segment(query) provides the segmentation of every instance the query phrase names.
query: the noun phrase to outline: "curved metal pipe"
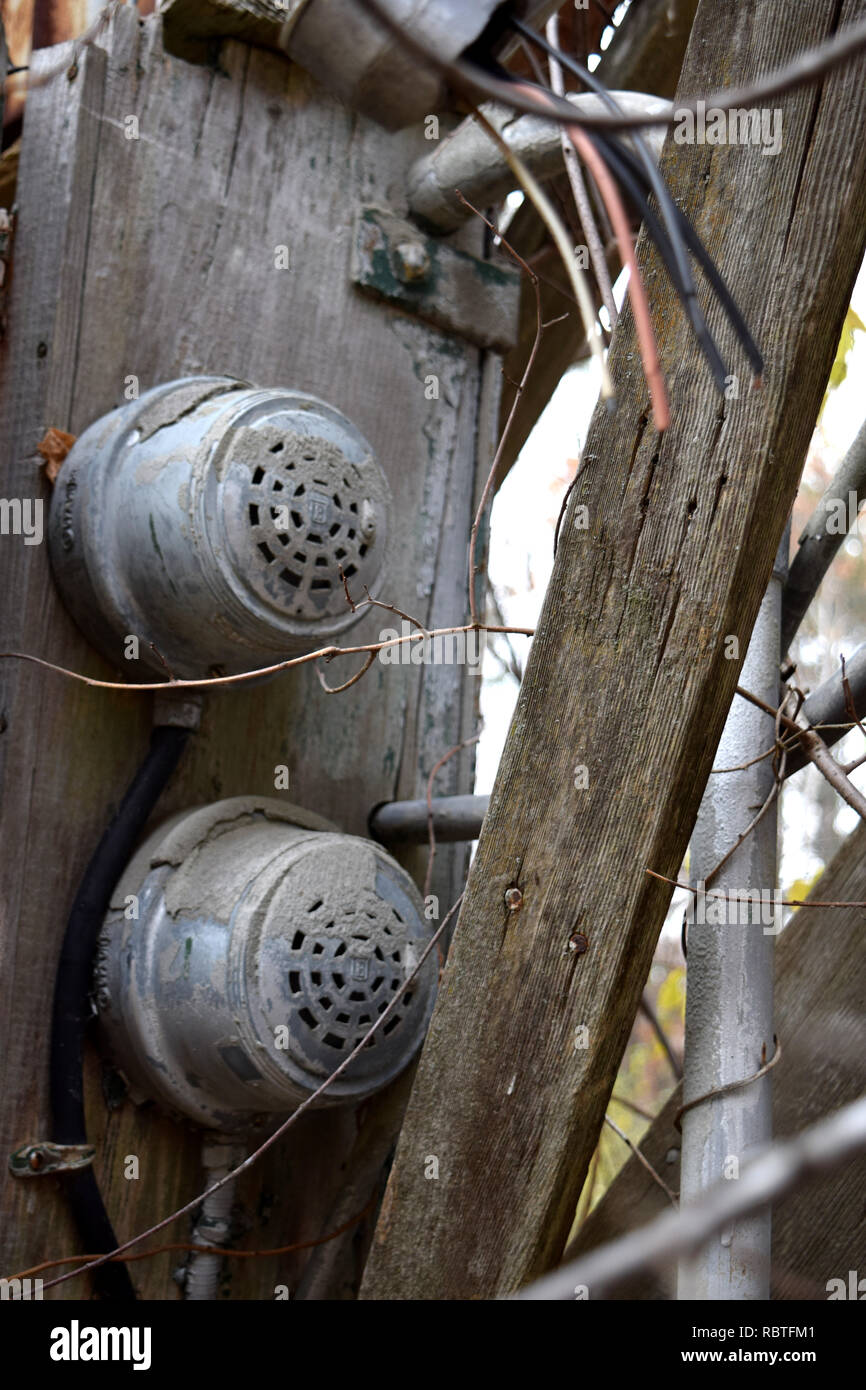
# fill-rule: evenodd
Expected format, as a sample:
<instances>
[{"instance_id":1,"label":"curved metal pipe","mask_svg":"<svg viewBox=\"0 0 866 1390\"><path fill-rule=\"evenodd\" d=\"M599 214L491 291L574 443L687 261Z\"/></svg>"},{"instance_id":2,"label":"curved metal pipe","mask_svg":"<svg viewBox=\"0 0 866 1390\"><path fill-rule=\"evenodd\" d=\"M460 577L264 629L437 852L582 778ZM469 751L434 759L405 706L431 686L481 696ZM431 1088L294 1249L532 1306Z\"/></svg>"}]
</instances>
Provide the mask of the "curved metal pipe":
<instances>
[{"instance_id":1,"label":"curved metal pipe","mask_svg":"<svg viewBox=\"0 0 866 1390\"><path fill-rule=\"evenodd\" d=\"M471 116L413 165L408 176L408 195L411 214L438 232L449 232L461 225L471 214L457 196L457 188L475 206L486 207L501 200L514 186L514 177L499 149ZM547 119L529 115L518 117L509 108L490 104L481 109L521 161L541 180L550 179L565 170L559 126ZM671 110L671 103L663 98L632 92L609 93L627 114L655 114ZM578 112L595 115L606 111L604 99L593 93L568 94L567 99ZM657 161L666 132L655 126L645 131L645 140Z\"/></svg>"}]
</instances>

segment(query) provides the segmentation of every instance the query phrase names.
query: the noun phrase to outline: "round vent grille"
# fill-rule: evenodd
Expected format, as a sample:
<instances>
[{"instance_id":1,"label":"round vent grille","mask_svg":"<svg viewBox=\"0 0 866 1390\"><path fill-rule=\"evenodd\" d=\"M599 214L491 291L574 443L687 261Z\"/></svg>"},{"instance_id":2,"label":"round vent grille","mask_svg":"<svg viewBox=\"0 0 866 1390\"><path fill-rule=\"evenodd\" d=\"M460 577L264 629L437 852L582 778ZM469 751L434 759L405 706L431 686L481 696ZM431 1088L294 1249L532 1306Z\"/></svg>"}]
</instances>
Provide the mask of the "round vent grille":
<instances>
[{"instance_id":1,"label":"round vent grille","mask_svg":"<svg viewBox=\"0 0 866 1390\"><path fill-rule=\"evenodd\" d=\"M362 1043L372 1024L382 1022L323 1099L324 1104L364 1099L392 1081L409 1062L423 1039L434 1001L438 970L433 953L397 999L431 936L418 891L404 870L376 843L336 833L300 809L267 799L237 798L180 816L144 843L117 888L99 942L96 992L100 1016L116 1062L136 1090L209 1127L235 1129L249 1126L254 1116L288 1112L309 1095ZM140 902L140 920L128 921L124 910L131 894Z\"/></svg>"},{"instance_id":2,"label":"round vent grille","mask_svg":"<svg viewBox=\"0 0 866 1390\"><path fill-rule=\"evenodd\" d=\"M306 1074L312 1087L350 1054L385 1011L415 966L428 935L416 890L410 879L380 847L350 836L321 836L308 840L274 893L258 936L255 963L247 962L249 992L263 1001L259 1031L263 1036L287 1024L286 1049L292 1062ZM345 1074L355 1083L395 1073L408 1048L413 1049L423 1030L436 972L435 961L426 962L419 984L414 980Z\"/></svg>"},{"instance_id":3,"label":"round vent grille","mask_svg":"<svg viewBox=\"0 0 866 1390\"><path fill-rule=\"evenodd\" d=\"M76 441L56 482L48 528L52 567L67 605L91 640L128 678L151 679L152 670L189 678L251 670L329 643L359 618L347 599L346 584L353 599L380 587L387 548L390 500L387 481L366 440L346 417L324 402L298 391L256 389L229 378L187 378L155 388L95 423ZM129 636L138 637L137 655L130 651Z\"/></svg>"},{"instance_id":4,"label":"round vent grille","mask_svg":"<svg viewBox=\"0 0 866 1390\"><path fill-rule=\"evenodd\" d=\"M242 528L248 528L250 547L246 575L263 599L280 603L292 616L315 622L324 617L344 617L348 609L344 581L354 596L362 597L362 586L375 583L378 567L377 535L379 519L384 510L381 488L369 458L355 464L329 439L271 427L255 432L257 462L242 461L248 481L231 489L232 508L241 507L242 515L229 513L226 523L238 552L242 549Z\"/></svg>"},{"instance_id":5,"label":"round vent grille","mask_svg":"<svg viewBox=\"0 0 866 1390\"><path fill-rule=\"evenodd\" d=\"M351 905L336 909L319 898L305 908L309 922L298 926L290 942L294 959L288 976L290 995L300 1026L311 1034L317 1045L338 1052L351 1052L377 1018L383 1014L406 977L409 952L405 919L386 899L369 897L367 907ZM411 988L402 995L398 1007L366 1045L371 1048L398 1030L411 1007L413 997Z\"/></svg>"}]
</instances>

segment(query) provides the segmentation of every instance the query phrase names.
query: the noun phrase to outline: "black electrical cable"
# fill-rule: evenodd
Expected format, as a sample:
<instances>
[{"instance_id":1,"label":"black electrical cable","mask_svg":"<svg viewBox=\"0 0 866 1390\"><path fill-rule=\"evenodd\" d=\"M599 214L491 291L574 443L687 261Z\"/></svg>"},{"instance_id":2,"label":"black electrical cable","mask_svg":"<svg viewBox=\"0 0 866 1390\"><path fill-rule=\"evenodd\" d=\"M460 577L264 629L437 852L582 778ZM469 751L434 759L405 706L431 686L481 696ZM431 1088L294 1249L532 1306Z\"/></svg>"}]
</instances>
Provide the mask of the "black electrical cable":
<instances>
[{"instance_id":1,"label":"black electrical cable","mask_svg":"<svg viewBox=\"0 0 866 1390\"><path fill-rule=\"evenodd\" d=\"M150 815L177 764L191 730L174 726L158 726L152 730L149 750L87 866L70 911L57 970L53 1005L50 1059L50 1094L54 1143L79 1145L87 1143L83 1088L82 1051L86 1025L91 1014L90 999L93 959L97 938L114 889ZM63 1188L85 1250L91 1254L104 1253L118 1246L92 1167L62 1175ZM108 1263L95 1272L94 1283L100 1298L128 1301L136 1296L126 1265Z\"/></svg>"},{"instance_id":2,"label":"black electrical cable","mask_svg":"<svg viewBox=\"0 0 866 1390\"><path fill-rule=\"evenodd\" d=\"M631 170L609 143L599 142L599 150L610 170L633 205L639 218L645 222L648 233L658 249L679 298L683 300L685 295L680 276L680 268L669 240L642 191L635 170ZM727 384L727 370L715 340L707 327L704 335L698 335L698 343L708 362L716 383L723 391Z\"/></svg>"},{"instance_id":3,"label":"black electrical cable","mask_svg":"<svg viewBox=\"0 0 866 1390\"><path fill-rule=\"evenodd\" d=\"M642 136L636 130L632 137L638 158L635 162L641 169L643 182L655 196L667 231L668 250L662 245L657 232L650 233L662 255L692 328L708 362L717 387L723 393L726 388L728 375L719 349L710 331L699 303L689 261L681 216ZM622 116L621 108L604 84L579 61L564 53L540 34L515 16L510 16L511 27L525 39L534 43L586 86L595 92L614 115ZM610 154L615 142L611 136L597 132L587 131L587 136L592 139L599 153L617 177ZM672 273L671 260L675 264L677 273ZM621 151L626 148L619 142Z\"/></svg>"},{"instance_id":4,"label":"black electrical cable","mask_svg":"<svg viewBox=\"0 0 866 1390\"><path fill-rule=\"evenodd\" d=\"M648 233L659 251L719 389L726 390L728 377L722 356L697 302L694 281L685 256L685 246L695 256L748 356L755 376L761 378L764 367L763 358L724 280L688 218L673 201L643 141L635 136L640 159L618 138L587 129L586 133L616 179L621 182L641 220L645 221ZM541 47L594 89L617 113L622 112L606 89L577 62L569 58L520 21L512 19L512 26L528 38L534 38ZM648 204L649 193L655 193L668 229L675 227L677 235L668 237ZM500 71L505 80L514 80L504 69ZM687 269L687 279L682 278L684 259ZM625 165L632 177L627 177Z\"/></svg>"},{"instance_id":5,"label":"black electrical cable","mask_svg":"<svg viewBox=\"0 0 866 1390\"><path fill-rule=\"evenodd\" d=\"M674 203L675 209L686 244L697 260L748 357L755 376L761 378L764 368L763 357L727 285L686 214ZM636 179L641 183L645 193L649 191L641 166L629 149L618 139L611 137L606 143L613 156L628 168Z\"/></svg>"},{"instance_id":6,"label":"black electrical cable","mask_svg":"<svg viewBox=\"0 0 866 1390\"><path fill-rule=\"evenodd\" d=\"M644 142L637 141L642 148L646 167L636 160L635 167L640 168L644 184L655 193L669 229L673 228L673 236L668 235L650 209L646 198L639 192L636 199L633 190L631 199L660 253L699 345L708 363L717 389L724 394L728 383L728 374L720 351L710 331L697 299L696 289L684 244L682 214L673 202ZM588 128L585 133L616 180L620 177L611 138ZM530 28L510 18L509 23L524 37L536 39L542 47L566 66L572 66L571 61ZM497 74L504 82L526 88L529 84L518 79L489 55L484 70ZM620 109L608 90L586 73L589 84L620 115ZM537 86L547 99L555 99L555 93L538 81ZM576 74L583 80L580 65L575 63ZM532 65L536 66L531 50L526 50ZM701 248L707 260L709 255Z\"/></svg>"},{"instance_id":7,"label":"black electrical cable","mask_svg":"<svg viewBox=\"0 0 866 1390\"><path fill-rule=\"evenodd\" d=\"M694 331L700 342L710 335L697 298L696 289L672 198L658 170L642 135L635 130L633 140L648 181L658 203L666 228L674 258L678 268L682 299ZM510 15L511 27L529 41L535 44L585 85L597 94L614 116L622 116L622 110L603 82L576 59L564 53L539 33L514 15ZM722 365L720 382L717 375L717 383L724 390L725 371ZM597 140L597 148L603 153L603 140Z\"/></svg>"},{"instance_id":8,"label":"black electrical cable","mask_svg":"<svg viewBox=\"0 0 866 1390\"><path fill-rule=\"evenodd\" d=\"M649 235L659 250L678 297L683 304L690 324L710 368L717 389L724 394L727 384L727 371L720 351L697 304L692 276L689 270L689 285L683 281L681 263L665 230L650 208L647 199L631 177L629 197L641 220L645 221ZM585 133L616 180L624 178L622 162L618 159L611 139L588 129ZM639 163L635 160L635 170L639 169L646 176ZM675 204L671 204L675 214L680 214ZM547 95L552 95L547 88L540 88ZM710 259L702 247L705 258ZM691 228L694 239L697 234ZM682 230L678 221L678 231Z\"/></svg>"},{"instance_id":9,"label":"black electrical cable","mask_svg":"<svg viewBox=\"0 0 866 1390\"><path fill-rule=\"evenodd\" d=\"M643 193L638 176L638 166L630 167L620 156L622 149L617 150L611 142L606 142L604 150L599 149L611 171L635 209L637 216L645 222L648 233L659 251L673 285L679 297L683 298L683 288L680 280L679 269L670 244L659 221ZM721 373L726 386L727 376L723 360L712 335L707 331L706 338L698 339L699 345L707 357L715 379ZM715 272L726 293L726 288L720 276ZM712 266L711 259L707 256L708 265Z\"/></svg>"},{"instance_id":10,"label":"black electrical cable","mask_svg":"<svg viewBox=\"0 0 866 1390\"><path fill-rule=\"evenodd\" d=\"M509 89L509 84L493 76L476 62L468 62L459 58L450 62L444 59L429 45L422 42L384 7L380 0L356 0L357 4L391 34L403 48L428 68L441 74L457 93L475 102L479 93L488 99L507 104L512 110L537 115L562 125L578 125L587 130L620 131L652 126L671 126L675 120L672 114L642 114L638 116L576 115L570 103L554 96L552 108L542 107L524 94ZM745 105L754 105L773 96L815 83L823 75L850 61L866 48L866 20L862 20L833 35L830 39L798 55L787 64L773 70L747 87L729 88L692 98L679 98L678 110L696 112L701 104L727 110Z\"/></svg>"}]
</instances>

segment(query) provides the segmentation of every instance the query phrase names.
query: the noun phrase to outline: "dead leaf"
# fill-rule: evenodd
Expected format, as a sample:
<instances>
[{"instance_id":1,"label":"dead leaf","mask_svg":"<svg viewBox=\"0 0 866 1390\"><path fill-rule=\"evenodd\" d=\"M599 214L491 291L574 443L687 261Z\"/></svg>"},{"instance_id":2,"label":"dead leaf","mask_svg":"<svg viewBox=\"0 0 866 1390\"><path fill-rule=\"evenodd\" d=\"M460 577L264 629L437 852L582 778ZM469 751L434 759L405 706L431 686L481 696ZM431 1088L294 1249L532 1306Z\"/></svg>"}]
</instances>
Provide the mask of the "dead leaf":
<instances>
[{"instance_id":1,"label":"dead leaf","mask_svg":"<svg viewBox=\"0 0 866 1390\"><path fill-rule=\"evenodd\" d=\"M76 436L51 426L37 447L39 453L44 461L45 474L50 483L53 484L67 455L75 442Z\"/></svg>"}]
</instances>

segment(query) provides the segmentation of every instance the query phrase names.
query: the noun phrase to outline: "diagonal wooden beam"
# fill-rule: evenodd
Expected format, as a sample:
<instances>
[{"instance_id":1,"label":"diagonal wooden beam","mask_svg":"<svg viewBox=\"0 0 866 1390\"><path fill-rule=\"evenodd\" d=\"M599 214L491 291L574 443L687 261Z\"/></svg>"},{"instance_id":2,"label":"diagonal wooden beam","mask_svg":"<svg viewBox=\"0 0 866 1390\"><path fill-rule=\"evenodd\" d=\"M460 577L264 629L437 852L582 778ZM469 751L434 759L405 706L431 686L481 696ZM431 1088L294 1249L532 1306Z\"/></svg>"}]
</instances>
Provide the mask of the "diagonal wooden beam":
<instances>
[{"instance_id":1,"label":"diagonal wooden beam","mask_svg":"<svg viewBox=\"0 0 866 1390\"><path fill-rule=\"evenodd\" d=\"M646 868L674 877L684 852L804 459L866 239L866 92L861 71L850 68L785 98L782 152L767 158L756 146L667 145L662 172L697 225L763 346L767 361L764 392L750 392L746 364L737 356L738 395L720 402L696 353L669 284L644 244L641 257L671 391L674 424L662 439L653 432L630 312L622 317L610 358L621 404L615 417L597 410L585 450L586 467L568 505L553 573L392 1172L361 1295L376 1298L483 1298L514 1291L559 1259L671 894ZM684 67L681 88L693 93L719 86L732 72L746 81L863 15L866 0L823 0L805 9L777 0L748 0L719 25L716 4L701 0ZM720 328L723 349L733 353L732 335Z\"/></svg>"}]
</instances>

